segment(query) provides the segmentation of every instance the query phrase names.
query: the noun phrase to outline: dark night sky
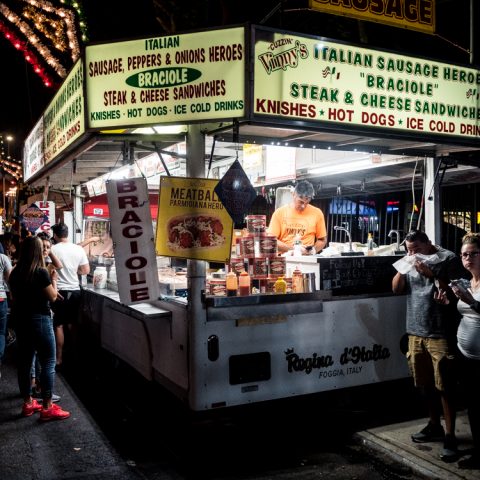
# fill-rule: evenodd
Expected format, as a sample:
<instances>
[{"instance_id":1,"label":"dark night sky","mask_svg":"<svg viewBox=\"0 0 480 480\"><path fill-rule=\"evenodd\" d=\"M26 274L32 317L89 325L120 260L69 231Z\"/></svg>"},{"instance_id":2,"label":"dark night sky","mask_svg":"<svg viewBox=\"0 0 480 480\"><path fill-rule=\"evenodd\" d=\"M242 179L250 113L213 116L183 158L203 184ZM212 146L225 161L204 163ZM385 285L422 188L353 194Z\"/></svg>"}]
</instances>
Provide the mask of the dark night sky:
<instances>
[{"instance_id":1,"label":"dark night sky","mask_svg":"<svg viewBox=\"0 0 480 480\"><path fill-rule=\"evenodd\" d=\"M45 87L40 79L7 40L0 33L0 56L2 63L0 78L0 133L12 133L15 137L16 157L20 160L22 142L55 93L53 89ZM84 0L83 4L87 17L90 41L114 40L164 34L156 21L150 0ZM383 48L420 57L429 57L443 61L464 64L469 64L469 54L437 37L366 22L363 25L371 48ZM354 44L360 44L358 24L355 20L313 12L297 12L273 16L266 25L292 31L309 33L333 39L348 41ZM467 49L469 48L469 0L437 0L437 31L443 36ZM278 2L274 0L261 2L250 0L239 2L225 0L235 11L228 23L240 23L248 20L257 24ZM210 26L220 25L219 1L211 0L206 3L211 8L202 15L212 20ZM476 17L480 19L480 12L476 12Z\"/></svg>"}]
</instances>

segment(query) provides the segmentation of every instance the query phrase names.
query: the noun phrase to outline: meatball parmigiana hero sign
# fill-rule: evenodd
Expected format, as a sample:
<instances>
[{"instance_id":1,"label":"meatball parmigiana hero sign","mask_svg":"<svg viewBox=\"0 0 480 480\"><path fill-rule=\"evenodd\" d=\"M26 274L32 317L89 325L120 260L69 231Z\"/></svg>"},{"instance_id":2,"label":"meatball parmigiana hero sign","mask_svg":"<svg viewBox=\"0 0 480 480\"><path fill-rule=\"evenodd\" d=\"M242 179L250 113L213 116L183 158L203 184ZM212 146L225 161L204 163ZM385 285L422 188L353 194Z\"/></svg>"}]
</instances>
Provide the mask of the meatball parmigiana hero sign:
<instances>
[{"instance_id":1,"label":"meatball parmigiana hero sign","mask_svg":"<svg viewBox=\"0 0 480 480\"><path fill-rule=\"evenodd\" d=\"M86 74L88 122L90 128L99 128L208 120L245 116L245 35L243 27L219 30L90 46L86 46Z\"/></svg>"},{"instance_id":2,"label":"meatball parmigiana hero sign","mask_svg":"<svg viewBox=\"0 0 480 480\"><path fill-rule=\"evenodd\" d=\"M216 194L214 190L219 180L211 179L174 177L161 177L159 204L156 238L156 251L158 255L196 259L210 261L226 262L230 259L233 223L231 218Z\"/></svg>"}]
</instances>

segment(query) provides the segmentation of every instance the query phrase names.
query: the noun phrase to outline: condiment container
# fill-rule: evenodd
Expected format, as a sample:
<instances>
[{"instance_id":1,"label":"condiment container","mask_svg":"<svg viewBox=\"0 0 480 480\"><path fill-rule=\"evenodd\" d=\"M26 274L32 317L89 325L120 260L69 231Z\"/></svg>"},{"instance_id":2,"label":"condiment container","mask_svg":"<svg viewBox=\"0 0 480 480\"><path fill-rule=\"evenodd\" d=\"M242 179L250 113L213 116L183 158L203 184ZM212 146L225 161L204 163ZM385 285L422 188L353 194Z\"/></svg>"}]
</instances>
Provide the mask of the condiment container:
<instances>
[{"instance_id":1,"label":"condiment container","mask_svg":"<svg viewBox=\"0 0 480 480\"><path fill-rule=\"evenodd\" d=\"M237 295L238 283L237 276L235 272L231 271L227 274L226 279L226 290L227 296L235 296Z\"/></svg>"},{"instance_id":2,"label":"condiment container","mask_svg":"<svg viewBox=\"0 0 480 480\"><path fill-rule=\"evenodd\" d=\"M284 278L285 277L279 277L276 281L274 285L274 292L280 294L285 294L287 290L287 284Z\"/></svg>"},{"instance_id":3,"label":"condiment container","mask_svg":"<svg viewBox=\"0 0 480 480\"><path fill-rule=\"evenodd\" d=\"M293 272L292 275L292 292L295 293L302 293L303 291L303 275L301 271L297 266Z\"/></svg>"},{"instance_id":4,"label":"condiment container","mask_svg":"<svg viewBox=\"0 0 480 480\"><path fill-rule=\"evenodd\" d=\"M95 289L105 289L107 285L107 272L106 267L98 266L97 266L94 271L93 276L93 284Z\"/></svg>"},{"instance_id":5,"label":"condiment container","mask_svg":"<svg viewBox=\"0 0 480 480\"><path fill-rule=\"evenodd\" d=\"M238 291L240 296L245 296L250 295L251 291L251 281L250 276L247 271L242 271L238 278L238 283L239 287Z\"/></svg>"}]
</instances>

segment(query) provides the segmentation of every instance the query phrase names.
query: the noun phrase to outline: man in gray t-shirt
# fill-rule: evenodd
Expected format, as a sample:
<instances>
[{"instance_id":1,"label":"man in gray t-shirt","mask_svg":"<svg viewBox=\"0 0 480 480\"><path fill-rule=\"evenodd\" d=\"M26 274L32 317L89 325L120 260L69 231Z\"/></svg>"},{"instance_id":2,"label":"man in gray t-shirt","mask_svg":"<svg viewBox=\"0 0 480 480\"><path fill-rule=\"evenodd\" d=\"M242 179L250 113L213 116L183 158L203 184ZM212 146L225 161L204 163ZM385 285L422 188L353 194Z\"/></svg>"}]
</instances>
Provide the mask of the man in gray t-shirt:
<instances>
[{"instance_id":1,"label":"man in gray t-shirt","mask_svg":"<svg viewBox=\"0 0 480 480\"><path fill-rule=\"evenodd\" d=\"M442 247L433 245L426 234L420 231L412 231L404 238L409 257L415 254L414 268L406 274L397 273L392 280L393 293L407 293L407 309L406 330L409 337L407 359L415 384L425 395L429 410L430 420L425 429L411 436L413 442L445 441L441 456L445 461L452 460L457 454L457 444L455 436L455 411L453 397L456 380L453 371L455 337L457 322L454 297L448 286L451 280L468 276L458 256ZM439 304L439 292L450 291L452 301L447 305ZM440 396L445 423L446 435L441 424L438 402Z\"/></svg>"}]
</instances>

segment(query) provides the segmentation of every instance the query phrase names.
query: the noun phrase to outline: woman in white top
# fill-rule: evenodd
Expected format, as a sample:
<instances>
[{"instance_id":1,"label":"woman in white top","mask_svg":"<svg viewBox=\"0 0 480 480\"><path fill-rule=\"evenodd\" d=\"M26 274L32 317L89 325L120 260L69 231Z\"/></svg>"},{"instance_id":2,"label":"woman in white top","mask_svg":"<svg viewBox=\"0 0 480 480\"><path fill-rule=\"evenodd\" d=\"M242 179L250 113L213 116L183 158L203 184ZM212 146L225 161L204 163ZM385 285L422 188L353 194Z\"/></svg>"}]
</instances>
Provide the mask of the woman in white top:
<instances>
[{"instance_id":1,"label":"woman in white top","mask_svg":"<svg viewBox=\"0 0 480 480\"><path fill-rule=\"evenodd\" d=\"M478 387L480 383L480 233L469 233L462 238L461 256L464 267L472 274L471 287L467 290L452 285L452 289L459 300L457 307L462 317L457 334L457 341L460 352L460 370L473 440L473 452L471 457L459 462L459 468L480 469L480 393Z\"/></svg>"}]
</instances>

